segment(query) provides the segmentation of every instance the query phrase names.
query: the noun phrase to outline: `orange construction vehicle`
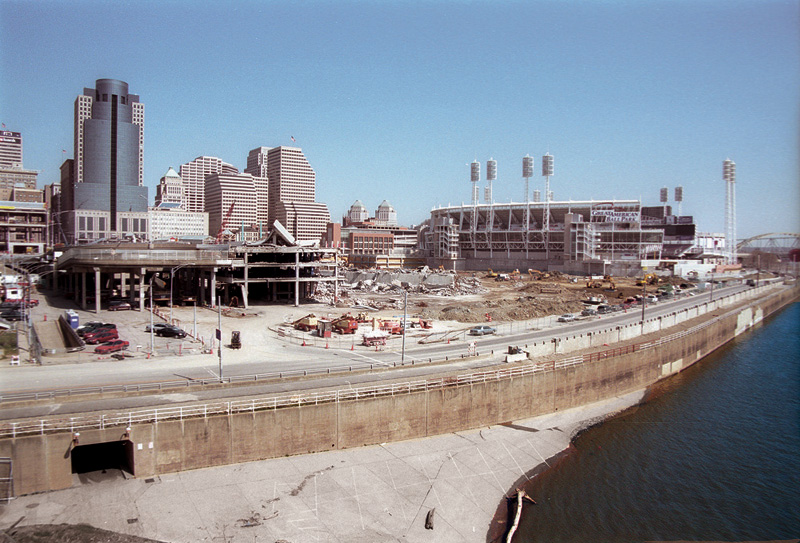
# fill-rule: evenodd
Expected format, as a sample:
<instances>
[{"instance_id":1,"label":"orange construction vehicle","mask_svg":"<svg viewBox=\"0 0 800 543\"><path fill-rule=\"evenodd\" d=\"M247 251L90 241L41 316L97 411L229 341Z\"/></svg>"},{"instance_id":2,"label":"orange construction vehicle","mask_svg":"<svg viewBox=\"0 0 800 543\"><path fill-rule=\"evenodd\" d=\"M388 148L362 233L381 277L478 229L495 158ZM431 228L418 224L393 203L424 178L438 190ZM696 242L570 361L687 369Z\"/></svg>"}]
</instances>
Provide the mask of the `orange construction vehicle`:
<instances>
[{"instance_id":1,"label":"orange construction vehicle","mask_svg":"<svg viewBox=\"0 0 800 543\"><path fill-rule=\"evenodd\" d=\"M354 334L358 329L359 325L358 321L351 316L352 315L347 314L337 319L332 322L332 326L334 331L341 334Z\"/></svg>"},{"instance_id":2,"label":"orange construction vehicle","mask_svg":"<svg viewBox=\"0 0 800 543\"><path fill-rule=\"evenodd\" d=\"M385 320L383 321L379 321L379 329L382 331L387 332L394 335L403 335L403 328L400 322L391 320Z\"/></svg>"},{"instance_id":3,"label":"orange construction vehicle","mask_svg":"<svg viewBox=\"0 0 800 543\"><path fill-rule=\"evenodd\" d=\"M312 313L301 318L297 320L292 323L295 329L305 331L309 331L317 329L318 318Z\"/></svg>"}]
</instances>

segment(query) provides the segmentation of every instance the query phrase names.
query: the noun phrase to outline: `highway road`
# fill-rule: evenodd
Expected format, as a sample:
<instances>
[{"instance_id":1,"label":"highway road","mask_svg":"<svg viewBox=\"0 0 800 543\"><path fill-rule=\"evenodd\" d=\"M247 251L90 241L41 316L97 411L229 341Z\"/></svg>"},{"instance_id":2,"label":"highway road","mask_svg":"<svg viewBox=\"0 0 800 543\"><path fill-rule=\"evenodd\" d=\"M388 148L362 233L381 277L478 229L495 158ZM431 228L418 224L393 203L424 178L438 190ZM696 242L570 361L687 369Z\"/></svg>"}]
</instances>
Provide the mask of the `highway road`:
<instances>
[{"instance_id":1,"label":"highway road","mask_svg":"<svg viewBox=\"0 0 800 543\"><path fill-rule=\"evenodd\" d=\"M295 373L325 373L328 368L337 376L343 371L345 382L354 382L357 376L349 374L347 370L395 368L389 376L383 371L370 378L359 372L358 383L372 379L411 378L443 370L440 364L429 367L428 361L455 360L453 370L474 369L495 364L510 345L523 345L641 322L641 306L635 306L627 311L592 317L537 330L530 330L474 338L479 356L465 359L467 344L462 342L421 345L407 340L404 358L399 348L380 352L360 350L301 347L276 338L272 356L267 359L247 359L243 362L227 363L223 352L223 373L226 378L278 372ZM76 364L3 368L0 372L0 392L4 397L16 393L74 389L85 387L180 381L219 380L219 364L217 356L196 355L150 359L138 358L121 361L95 361ZM704 303L711 299L711 293L702 294L645 306L645 318L652 318ZM712 296L716 299L751 288L744 285L715 288ZM293 379L291 384L284 383L270 387L273 392L303 387ZM405 362L406 368L398 369L402 358ZM322 384L316 379L314 386Z\"/></svg>"}]
</instances>

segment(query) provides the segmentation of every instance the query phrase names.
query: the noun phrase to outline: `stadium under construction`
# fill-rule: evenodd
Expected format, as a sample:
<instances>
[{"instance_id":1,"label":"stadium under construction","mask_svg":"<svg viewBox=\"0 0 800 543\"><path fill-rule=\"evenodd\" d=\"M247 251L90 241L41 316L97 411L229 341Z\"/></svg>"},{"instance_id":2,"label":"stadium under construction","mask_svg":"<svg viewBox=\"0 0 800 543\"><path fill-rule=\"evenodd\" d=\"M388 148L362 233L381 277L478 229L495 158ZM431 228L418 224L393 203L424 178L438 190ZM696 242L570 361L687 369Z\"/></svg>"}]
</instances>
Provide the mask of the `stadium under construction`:
<instances>
[{"instance_id":1,"label":"stadium under construction","mask_svg":"<svg viewBox=\"0 0 800 543\"><path fill-rule=\"evenodd\" d=\"M495 203L492 199L492 182L496 180L496 161L487 161L485 203L478 203L478 184L480 176L480 163L472 162L472 203L432 209L430 219L420 232L420 249L429 256L429 265L455 270L502 269L557 271L578 274L604 274L624 275L641 270L642 266L657 266L663 259L694 258L703 252L695 244L696 228L692 216L673 216L671 207L667 205L667 188L661 189L661 206L644 207L639 200L553 201L548 180L553 173L553 157L548 154L542 158L542 175L548 178L543 202L538 191L534 191L534 201L529 201L527 186L533 170L533 159L527 155L523 160L523 176L526 180L525 203ZM682 187L677 187L675 200L679 205L682 200Z\"/></svg>"}]
</instances>

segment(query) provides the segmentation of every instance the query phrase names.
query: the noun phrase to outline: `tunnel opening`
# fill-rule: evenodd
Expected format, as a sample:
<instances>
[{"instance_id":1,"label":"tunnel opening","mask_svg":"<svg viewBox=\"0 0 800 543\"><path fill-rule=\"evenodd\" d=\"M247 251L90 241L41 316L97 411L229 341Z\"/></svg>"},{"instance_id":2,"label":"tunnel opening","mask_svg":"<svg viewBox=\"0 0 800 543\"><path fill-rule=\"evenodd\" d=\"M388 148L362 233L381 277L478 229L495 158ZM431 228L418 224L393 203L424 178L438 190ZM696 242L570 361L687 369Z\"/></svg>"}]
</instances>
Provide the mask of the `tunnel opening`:
<instances>
[{"instance_id":1,"label":"tunnel opening","mask_svg":"<svg viewBox=\"0 0 800 543\"><path fill-rule=\"evenodd\" d=\"M121 440L117 441L80 445L76 445L71 452L71 461L72 473L77 475L93 473L106 474L110 472L116 473L117 471L135 475L134 466L134 452L133 443L129 440Z\"/></svg>"}]
</instances>

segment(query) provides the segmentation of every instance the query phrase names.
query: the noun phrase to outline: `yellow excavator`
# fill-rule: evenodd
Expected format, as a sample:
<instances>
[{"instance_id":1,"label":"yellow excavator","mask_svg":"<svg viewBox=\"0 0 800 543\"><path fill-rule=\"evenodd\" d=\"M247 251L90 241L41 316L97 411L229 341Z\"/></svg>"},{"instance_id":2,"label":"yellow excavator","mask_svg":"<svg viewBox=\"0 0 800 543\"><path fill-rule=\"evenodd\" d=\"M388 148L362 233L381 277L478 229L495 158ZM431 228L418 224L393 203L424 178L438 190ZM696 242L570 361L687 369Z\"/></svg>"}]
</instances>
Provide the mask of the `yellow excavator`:
<instances>
[{"instance_id":1,"label":"yellow excavator","mask_svg":"<svg viewBox=\"0 0 800 543\"><path fill-rule=\"evenodd\" d=\"M661 282L660 278L656 274L650 273L652 274L645 274L643 278L637 279L636 286L652 285L656 285Z\"/></svg>"}]
</instances>

